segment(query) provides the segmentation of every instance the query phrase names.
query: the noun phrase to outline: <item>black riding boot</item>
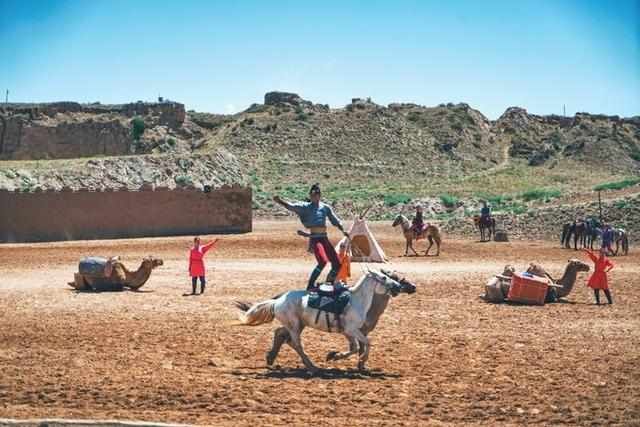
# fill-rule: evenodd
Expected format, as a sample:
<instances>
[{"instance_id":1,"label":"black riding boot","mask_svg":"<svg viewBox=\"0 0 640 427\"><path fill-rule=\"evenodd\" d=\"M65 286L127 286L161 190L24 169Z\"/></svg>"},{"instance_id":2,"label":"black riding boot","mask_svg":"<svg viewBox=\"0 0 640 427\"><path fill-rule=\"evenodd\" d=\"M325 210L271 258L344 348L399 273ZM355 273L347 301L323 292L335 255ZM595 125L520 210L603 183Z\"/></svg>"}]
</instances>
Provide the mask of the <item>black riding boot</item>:
<instances>
[{"instance_id":1,"label":"black riding boot","mask_svg":"<svg viewBox=\"0 0 640 427\"><path fill-rule=\"evenodd\" d=\"M604 292L609 304L612 304L612 297L611 293L609 289L605 289Z\"/></svg>"},{"instance_id":2,"label":"black riding boot","mask_svg":"<svg viewBox=\"0 0 640 427\"><path fill-rule=\"evenodd\" d=\"M201 294L203 294L205 290L205 282L201 282Z\"/></svg>"},{"instance_id":3,"label":"black riding boot","mask_svg":"<svg viewBox=\"0 0 640 427\"><path fill-rule=\"evenodd\" d=\"M600 298L599 289L594 289L594 294L596 302L596 304L600 305Z\"/></svg>"},{"instance_id":4,"label":"black riding boot","mask_svg":"<svg viewBox=\"0 0 640 427\"><path fill-rule=\"evenodd\" d=\"M197 285L195 281L192 284L192 295L195 295L196 293Z\"/></svg>"}]
</instances>

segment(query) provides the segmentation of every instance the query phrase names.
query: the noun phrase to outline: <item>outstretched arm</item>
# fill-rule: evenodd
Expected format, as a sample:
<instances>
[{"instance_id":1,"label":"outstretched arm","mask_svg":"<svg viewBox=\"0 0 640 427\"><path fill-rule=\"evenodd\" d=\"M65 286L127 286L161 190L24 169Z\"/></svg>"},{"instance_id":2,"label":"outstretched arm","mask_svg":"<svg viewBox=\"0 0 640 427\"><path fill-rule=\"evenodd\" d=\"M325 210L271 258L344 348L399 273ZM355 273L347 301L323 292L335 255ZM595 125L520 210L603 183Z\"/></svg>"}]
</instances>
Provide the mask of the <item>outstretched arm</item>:
<instances>
[{"instance_id":1,"label":"outstretched arm","mask_svg":"<svg viewBox=\"0 0 640 427\"><path fill-rule=\"evenodd\" d=\"M215 239L215 240L205 245L203 245L203 249L202 250L203 254L204 254L212 248L216 246L214 245L221 239Z\"/></svg>"},{"instance_id":2,"label":"outstretched arm","mask_svg":"<svg viewBox=\"0 0 640 427\"><path fill-rule=\"evenodd\" d=\"M589 257L593 262L596 262L598 257L592 252L587 249L583 249L583 250Z\"/></svg>"},{"instance_id":3,"label":"outstretched arm","mask_svg":"<svg viewBox=\"0 0 640 427\"><path fill-rule=\"evenodd\" d=\"M337 228L347 237L349 237L348 233L344 230L343 226L340 220L335 214L330 206L327 206L327 215L331 224L335 226Z\"/></svg>"},{"instance_id":4,"label":"outstretched arm","mask_svg":"<svg viewBox=\"0 0 640 427\"><path fill-rule=\"evenodd\" d=\"M290 211L297 213L299 213L300 207L297 203L292 203L287 201L283 199L280 196L276 195L273 197L273 201L277 203L285 208Z\"/></svg>"}]
</instances>

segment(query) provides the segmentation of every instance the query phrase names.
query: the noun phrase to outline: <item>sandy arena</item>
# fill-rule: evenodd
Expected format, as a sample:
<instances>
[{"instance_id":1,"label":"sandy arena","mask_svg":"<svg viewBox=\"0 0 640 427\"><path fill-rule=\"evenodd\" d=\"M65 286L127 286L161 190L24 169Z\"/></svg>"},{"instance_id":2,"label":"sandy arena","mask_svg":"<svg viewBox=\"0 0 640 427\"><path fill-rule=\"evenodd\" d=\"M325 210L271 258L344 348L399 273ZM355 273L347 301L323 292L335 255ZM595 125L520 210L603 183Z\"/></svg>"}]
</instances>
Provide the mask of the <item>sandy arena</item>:
<instances>
[{"instance_id":1,"label":"sandy arena","mask_svg":"<svg viewBox=\"0 0 640 427\"><path fill-rule=\"evenodd\" d=\"M568 258L579 255L552 242L480 243L470 240L444 240L441 257L402 258L404 239L388 222L373 224L372 230L391 259L391 265L418 284L418 293L394 298L371 337L372 347L367 372L356 372L356 359L325 363L326 352L348 347L345 338L306 329L303 338L305 349L315 363L326 369L321 375L309 378L295 352L285 345L277 361L280 369L267 370L264 357L277 323L256 327L238 327L232 300L262 300L288 289L303 287L315 260L305 252L306 241L296 236L297 222L259 222L251 235L223 236L217 251L207 254L209 287L203 296L181 296L191 290L186 268L190 237L11 245L0 245L0 418L58 418L129 419L215 425L520 425L524 424L609 425L640 425L640 253L632 246L631 255L612 259L617 264L611 275L614 306L595 306L583 272L567 302L541 307L487 304L478 298L485 280L509 262L522 269L531 261L538 261L559 278ZM65 284L72 279L79 257L90 255L121 255L128 268L137 267L142 257L152 254L165 260L140 292L78 293ZM363 273L359 264L352 264L356 277Z\"/></svg>"}]
</instances>

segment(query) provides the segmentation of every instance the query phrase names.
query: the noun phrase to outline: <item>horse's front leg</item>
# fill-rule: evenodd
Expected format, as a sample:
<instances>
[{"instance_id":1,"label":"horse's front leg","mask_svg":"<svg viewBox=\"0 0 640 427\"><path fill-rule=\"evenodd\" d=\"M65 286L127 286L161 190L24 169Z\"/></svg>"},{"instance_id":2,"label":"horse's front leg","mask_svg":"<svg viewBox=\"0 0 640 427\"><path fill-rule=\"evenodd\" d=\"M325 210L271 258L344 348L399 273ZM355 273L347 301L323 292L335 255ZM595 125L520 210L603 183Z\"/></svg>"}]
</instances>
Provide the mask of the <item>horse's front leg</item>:
<instances>
[{"instance_id":1,"label":"horse's front leg","mask_svg":"<svg viewBox=\"0 0 640 427\"><path fill-rule=\"evenodd\" d=\"M360 345L359 351L360 355L358 365L358 370L365 370L366 361L368 360L370 346L369 343L369 339L359 330L354 330L353 334Z\"/></svg>"},{"instance_id":2,"label":"horse's front leg","mask_svg":"<svg viewBox=\"0 0 640 427\"><path fill-rule=\"evenodd\" d=\"M349 340L349 350L345 352L340 352L332 351L327 354L326 359L328 361L345 359L358 352L358 345L357 341L354 337L349 335L345 333L345 337Z\"/></svg>"}]
</instances>

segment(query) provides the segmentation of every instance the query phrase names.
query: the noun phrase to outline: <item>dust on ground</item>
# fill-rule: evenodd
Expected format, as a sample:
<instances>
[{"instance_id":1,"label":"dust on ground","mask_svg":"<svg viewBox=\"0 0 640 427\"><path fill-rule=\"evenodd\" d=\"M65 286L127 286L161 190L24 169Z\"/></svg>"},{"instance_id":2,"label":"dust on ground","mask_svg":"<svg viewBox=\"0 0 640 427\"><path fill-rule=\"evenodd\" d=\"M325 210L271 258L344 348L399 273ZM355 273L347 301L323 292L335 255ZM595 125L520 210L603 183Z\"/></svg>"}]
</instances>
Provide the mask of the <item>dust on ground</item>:
<instances>
[{"instance_id":1,"label":"dust on ground","mask_svg":"<svg viewBox=\"0 0 640 427\"><path fill-rule=\"evenodd\" d=\"M262 300L288 289L303 287L315 260L305 252L306 242L295 235L296 222L259 221L250 235L223 236L218 249L207 254L209 288L203 296L181 296L191 290L186 267L191 237L72 242L0 246L0 417L28 418L53 417L139 419L187 423L225 425L321 424L326 425L488 425L503 424L632 425L640 423L640 291L637 285L640 256L632 249L631 256L614 258L617 267L611 274L614 305L595 306L582 274L568 302L541 307L487 304L478 298L485 280L508 263L523 269L531 260L540 262L556 277L560 276L568 258L582 255L549 242L483 243L445 238L440 257L402 258L404 239L386 223L371 224L393 267L418 283L418 293L394 298L371 337L373 343L367 372L357 372L355 359L325 363L326 352L348 347L345 338L306 329L303 338L306 352L325 371L309 378L295 352L284 346L274 370L266 369L264 353L270 346L275 323L253 328L238 326L232 300ZM68 287L80 257L88 255L120 255L132 269L149 253L165 260L140 292L78 293ZM365 267L354 263L351 270L359 277Z\"/></svg>"}]
</instances>

